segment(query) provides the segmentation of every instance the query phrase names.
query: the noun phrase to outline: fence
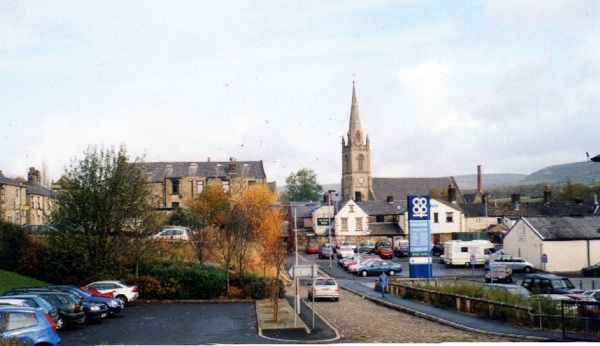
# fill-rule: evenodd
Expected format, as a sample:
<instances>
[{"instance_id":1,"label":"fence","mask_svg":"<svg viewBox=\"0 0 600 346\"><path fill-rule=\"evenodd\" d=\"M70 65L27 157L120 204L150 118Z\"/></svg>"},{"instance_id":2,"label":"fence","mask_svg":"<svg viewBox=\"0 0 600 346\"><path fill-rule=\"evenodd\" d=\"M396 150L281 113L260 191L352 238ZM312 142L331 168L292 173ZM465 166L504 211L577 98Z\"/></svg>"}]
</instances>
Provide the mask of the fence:
<instances>
[{"instance_id":1,"label":"fence","mask_svg":"<svg viewBox=\"0 0 600 346\"><path fill-rule=\"evenodd\" d=\"M571 340L596 341L600 341L600 302L584 301L562 301L561 304L562 318L563 334L563 338Z\"/></svg>"}]
</instances>

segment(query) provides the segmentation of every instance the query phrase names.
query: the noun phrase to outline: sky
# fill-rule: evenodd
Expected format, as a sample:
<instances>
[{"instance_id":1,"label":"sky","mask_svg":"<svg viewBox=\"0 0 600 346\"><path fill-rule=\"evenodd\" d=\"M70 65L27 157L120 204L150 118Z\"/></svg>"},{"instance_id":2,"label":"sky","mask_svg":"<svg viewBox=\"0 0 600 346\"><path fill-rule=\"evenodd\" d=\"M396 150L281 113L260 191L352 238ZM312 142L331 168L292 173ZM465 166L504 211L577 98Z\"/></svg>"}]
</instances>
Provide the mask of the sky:
<instances>
[{"instance_id":1,"label":"sky","mask_svg":"<svg viewBox=\"0 0 600 346\"><path fill-rule=\"evenodd\" d=\"M109 1L36 1L0 0L0 168L6 177L26 176L28 167L46 165L50 178L57 181L71 161L82 157L88 145L107 148L124 144L132 157L142 156L145 161L192 161L263 160L268 180L283 186L288 175L302 168L313 169L321 183L341 182L341 138L348 130L353 80L356 88L363 130L371 137L371 174L376 177L433 177L476 173L476 165L482 165L484 173L531 173L548 166L585 160L585 151L600 155L600 1L507 0L497 1L282 1Z\"/></svg>"}]
</instances>

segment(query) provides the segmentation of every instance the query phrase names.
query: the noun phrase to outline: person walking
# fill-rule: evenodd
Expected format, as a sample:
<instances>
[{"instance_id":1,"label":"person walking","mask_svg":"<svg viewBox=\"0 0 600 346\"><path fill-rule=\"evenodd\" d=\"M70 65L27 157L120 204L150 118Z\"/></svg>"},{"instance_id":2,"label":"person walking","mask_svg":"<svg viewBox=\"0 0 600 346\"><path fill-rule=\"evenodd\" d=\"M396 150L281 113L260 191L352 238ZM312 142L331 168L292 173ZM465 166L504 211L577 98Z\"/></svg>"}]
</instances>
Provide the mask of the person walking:
<instances>
[{"instance_id":1,"label":"person walking","mask_svg":"<svg viewBox=\"0 0 600 346\"><path fill-rule=\"evenodd\" d=\"M378 279L378 285L379 285L381 290L381 294L382 298L385 298L385 291L388 284L388 278L384 271L382 272Z\"/></svg>"}]
</instances>

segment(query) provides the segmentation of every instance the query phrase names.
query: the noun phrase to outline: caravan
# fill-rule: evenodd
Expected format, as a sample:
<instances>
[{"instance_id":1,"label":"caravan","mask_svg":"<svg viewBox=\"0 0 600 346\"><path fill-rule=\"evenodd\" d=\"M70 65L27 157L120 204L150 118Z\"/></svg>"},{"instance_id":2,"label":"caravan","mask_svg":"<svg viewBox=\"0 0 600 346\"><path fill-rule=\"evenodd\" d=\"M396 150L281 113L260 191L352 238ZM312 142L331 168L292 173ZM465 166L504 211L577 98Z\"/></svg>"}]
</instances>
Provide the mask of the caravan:
<instances>
[{"instance_id":1,"label":"caravan","mask_svg":"<svg viewBox=\"0 0 600 346\"><path fill-rule=\"evenodd\" d=\"M483 265L485 262L485 256L495 252L494 244L487 240L479 240L465 241L456 240L452 241L444 242L444 262L448 265L454 265L471 266L470 257L474 255L476 265Z\"/></svg>"}]
</instances>

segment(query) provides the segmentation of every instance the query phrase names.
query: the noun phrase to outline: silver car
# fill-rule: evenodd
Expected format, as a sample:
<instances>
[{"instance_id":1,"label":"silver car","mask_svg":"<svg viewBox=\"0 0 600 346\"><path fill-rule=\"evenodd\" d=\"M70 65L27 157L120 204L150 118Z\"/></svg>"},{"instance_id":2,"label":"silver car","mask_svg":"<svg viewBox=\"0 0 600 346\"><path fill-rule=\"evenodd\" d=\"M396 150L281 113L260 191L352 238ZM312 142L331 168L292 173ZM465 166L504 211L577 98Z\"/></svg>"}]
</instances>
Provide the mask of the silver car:
<instances>
[{"instance_id":1,"label":"silver car","mask_svg":"<svg viewBox=\"0 0 600 346\"><path fill-rule=\"evenodd\" d=\"M502 255L498 256L494 256L494 264L501 264L515 271L523 271L529 273L533 271L534 267L531 263L523 259L523 258L511 255ZM489 269L489 259L487 259L485 263L485 267Z\"/></svg>"}]
</instances>

